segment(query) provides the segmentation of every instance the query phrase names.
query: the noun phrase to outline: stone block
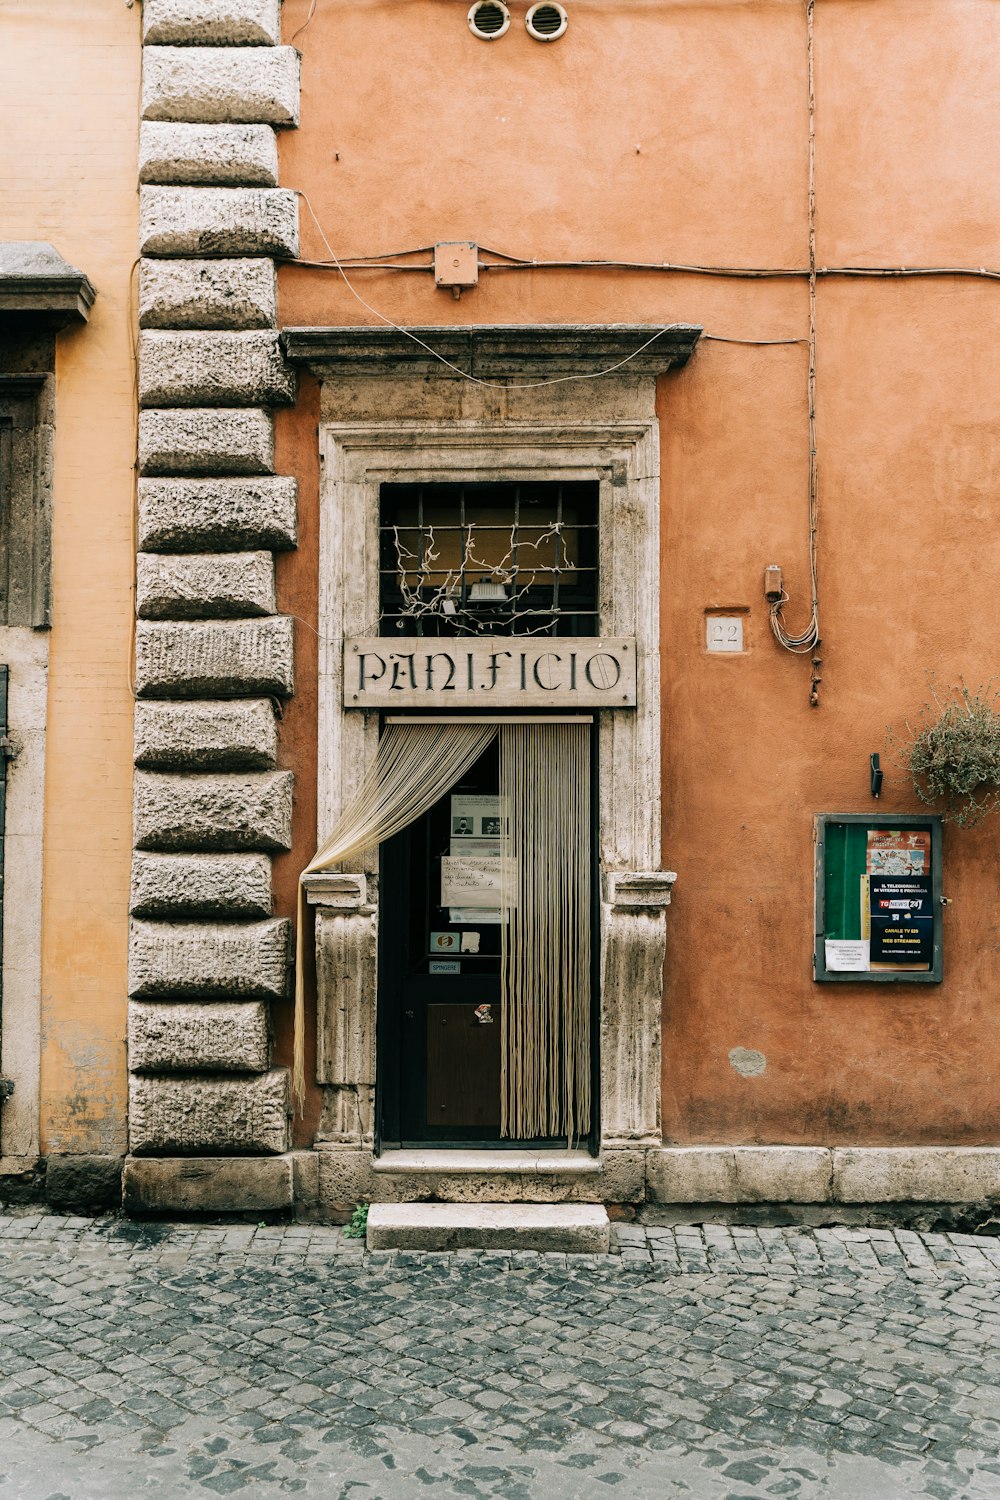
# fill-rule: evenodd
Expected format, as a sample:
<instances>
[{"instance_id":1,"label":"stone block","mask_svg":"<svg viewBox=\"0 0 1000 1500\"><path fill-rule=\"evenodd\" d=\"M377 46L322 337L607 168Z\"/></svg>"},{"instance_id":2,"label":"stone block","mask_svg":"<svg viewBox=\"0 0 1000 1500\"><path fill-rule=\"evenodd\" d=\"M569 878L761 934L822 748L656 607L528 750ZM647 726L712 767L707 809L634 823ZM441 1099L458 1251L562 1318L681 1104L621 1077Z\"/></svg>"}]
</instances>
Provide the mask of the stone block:
<instances>
[{"instance_id":1,"label":"stone block","mask_svg":"<svg viewBox=\"0 0 1000 1500\"><path fill-rule=\"evenodd\" d=\"M135 998L206 997L285 999L288 989L290 937L290 922L274 918L251 923L154 923L132 920L129 936L129 995Z\"/></svg>"},{"instance_id":2,"label":"stone block","mask_svg":"<svg viewBox=\"0 0 1000 1500\"><path fill-rule=\"evenodd\" d=\"M140 191L140 247L144 255L235 257L249 255L295 257L298 253L298 207L295 193L284 188L143 186Z\"/></svg>"},{"instance_id":3,"label":"stone block","mask_svg":"<svg viewBox=\"0 0 1000 1500\"><path fill-rule=\"evenodd\" d=\"M45 1179L45 1197L49 1207L60 1211L85 1214L120 1208L122 1200L122 1174L123 1160L120 1156L52 1154L47 1157Z\"/></svg>"},{"instance_id":4,"label":"stone block","mask_svg":"<svg viewBox=\"0 0 1000 1500\"><path fill-rule=\"evenodd\" d=\"M133 825L135 846L142 850L169 852L198 850L213 851L274 850L291 848L292 772L281 771L257 774L174 776L139 771L135 777Z\"/></svg>"},{"instance_id":5,"label":"stone block","mask_svg":"<svg viewBox=\"0 0 1000 1500\"><path fill-rule=\"evenodd\" d=\"M143 40L147 45L274 46L280 42L280 0L143 0Z\"/></svg>"},{"instance_id":6,"label":"stone block","mask_svg":"<svg viewBox=\"0 0 1000 1500\"><path fill-rule=\"evenodd\" d=\"M139 465L141 474L271 474L274 466L273 420L269 412L250 408L175 409L147 409L139 413Z\"/></svg>"},{"instance_id":7,"label":"stone block","mask_svg":"<svg viewBox=\"0 0 1000 1500\"><path fill-rule=\"evenodd\" d=\"M828 1149L820 1147L776 1146L696 1146L692 1147L664 1147L648 1151L646 1159L647 1197L653 1203L822 1203L830 1200L831 1157Z\"/></svg>"},{"instance_id":8,"label":"stone block","mask_svg":"<svg viewBox=\"0 0 1000 1500\"><path fill-rule=\"evenodd\" d=\"M252 1077L203 1078L198 1076L130 1077L129 1133L132 1153L146 1155L166 1155L205 1152L231 1155L278 1154L287 1150L289 1104L287 1070L275 1070Z\"/></svg>"},{"instance_id":9,"label":"stone block","mask_svg":"<svg viewBox=\"0 0 1000 1500\"><path fill-rule=\"evenodd\" d=\"M296 1210L312 1210L317 1206L319 1197L318 1154L313 1150L298 1150L290 1153L293 1170L294 1201Z\"/></svg>"},{"instance_id":10,"label":"stone block","mask_svg":"<svg viewBox=\"0 0 1000 1500\"><path fill-rule=\"evenodd\" d=\"M135 710L135 762L140 768L175 771L266 770L275 766L277 733L273 706L267 698L231 701L178 703L136 701Z\"/></svg>"},{"instance_id":11,"label":"stone block","mask_svg":"<svg viewBox=\"0 0 1000 1500\"><path fill-rule=\"evenodd\" d=\"M218 697L265 694L288 695L293 692L293 621L287 616L234 621L182 622L138 622L136 640L136 690L140 697Z\"/></svg>"},{"instance_id":12,"label":"stone block","mask_svg":"<svg viewBox=\"0 0 1000 1500\"><path fill-rule=\"evenodd\" d=\"M139 484L139 547L148 552L194 552L254 549L282 550L294 547L297 541L296 481L286 476L256 479L140 479Z\"/></svg>"},{"instance_id":13,"label":"stone block","mask_svg":"<svg viewBox=\"0 0 1000 1500\"><path fill-rule=\"evenodd\" d=\"M290 127L297 126L299 115L299 57L294 47L280 46L249 50L243 48L217 47L200 48L160 46L144 50L142 86L142 120L202 123L261 123Z\"/></svg>"},{"instance_id":14,"label":"stone block","mask_svg":"<svg viewBox=\"0 0 1000 1500\"><path fill-rule=\"evenodd\" d=\"M124 1210L128 1214L256 1213L290 1208L293 1200L293 1171L290 1155L283 1154L269 1157L236 1157L126 1158L122 1181Z\"/></svg>"},{"instance_id":15,"label":"stone block","mask_svg":"<svg viewBox=\"0 0 1000 1500\"><path fill-rule=\"evenodd\" d=\"M570 1158L527 1152L487 1154L475 1152L385 1152L376 1162L364 1143L348 1140L349 1129L344 1129L342 1141L323 1140L319 1150L320 1199L327 1212L337 1212L361 1202L537 1203L641 1203L644 1195L644 1153L640 1151L603 1151L599 1160ZM332 1119L330 1095L346 1095L348 1090L325 1088L321 1139L333 1123L349 1128L348 1110L341 1110L338 1122Z\"/></svg>"},{"instance_id":16,"label":"stone block","mask_svg":"<svg viewBox=\"0 0 1000 1500\"><path fill-rule=\"evenodd\" d=\"M144 407L187 406L264 406L289 405L295 398L295 374L285 365L276 331L166 331L152 330L141 333L139 344L139 403Z\"/></svg>"},{"instance_id":17,"label":"stone block","mask_svg":"<svg viewBox=\"0 0 1000 1500\"><path fill-rule=\"evenodd\" d=\"M367 1247L371 1250L397 1249L418 1250L451 1250L470 1248L502 1250L530 1250L571 1253L608 1253L611 1229L606 1209L597 1205L486 1204L474 1205L444 1203L392 1204L371 1204L367 1220Z\"/></svg>"},{"instance_id":18,"label":"stone block","mask_svg":"<svg viewBox=\"0 0 1000 1500\"><path fill-rule=\"evenodd\" d=\"M223 1002L178 1003L132 1001L128 1008L129 1068L134 1072L264 1072L269 1066L269 1031L267 1006L261 1001L239 1003Z\"/></svg>"},{"instance_id":19,"label":"stone block","mask_svg":"<svg viewBox=\"0 0 1000 1500\"><path fill-rule=\"evenodd\" d=\"M239 553L178 555L140 553L137 560L136 603L138 616L145 619L187 619L213 617L247 617L272 615L276 607L273 556L268 552L243 552Z\"/></svg>"},{"instance_id":20,"label":"stone block","mask_svg":"<svg viewBox=\"0 0 1000 1500\"><path fill-rule=\"evenodd\" d=\"M913 1147L873 1147L833 1148L833 1201L844 1203L916 1202L965 1203L1000 1199L1000 1147L917 1146Z\"/></svg>"},{"instance_id":21,"label":"stone block","mask_svg":"<svg viewBox=\"0 0 1000 1500\"><path fill-rule=\"evenodd\" d=\"M273 262L265 258L205 260L159 260L146 257L140 263L138 306L140 327L145 328L249 329L274 327L277 320L276 274Z\"/></svg>"},{"instance_id":22,"label":"stone block","mask_svg":"<svg viewBox=\"0 0 1000 1500\"><path fill-rule=\"evenodd\" d=\"M171 920L194 918L248 919L270 917L272 912L271 861L264 853L161 854L137 851L133 859L130 909L133 916Z\"/></svg>"},{"instance_id":23,"label":"stone block","mask_svg":"<svg viewBox=\"0 0 1000 1500\"><path fill-rule=\"evenodd\" d=\"M278 181L278 162L275 132L270 125L208 125L147 121L141 125L139 152L139 179L140 183L231 186L276 186Z\"/></svg>"}]
</instances>

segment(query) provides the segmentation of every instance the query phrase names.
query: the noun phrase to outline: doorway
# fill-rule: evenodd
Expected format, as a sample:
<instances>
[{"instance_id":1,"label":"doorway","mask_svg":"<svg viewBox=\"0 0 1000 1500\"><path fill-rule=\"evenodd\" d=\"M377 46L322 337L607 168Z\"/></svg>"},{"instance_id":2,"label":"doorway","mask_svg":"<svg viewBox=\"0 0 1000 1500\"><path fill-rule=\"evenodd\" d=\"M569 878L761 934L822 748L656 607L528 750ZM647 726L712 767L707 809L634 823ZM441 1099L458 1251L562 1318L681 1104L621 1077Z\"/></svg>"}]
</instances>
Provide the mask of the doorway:
<instances>
[{"instance_id":1,"label":"doorway","mask_svg":"<svg viewBox=\"0 0 1000 1500\"><path fill-rule=\"evenodd\" d=\"M591 725L538 727L504 725L482 755L426 813L381 846L377 1110L381 1144L403 1147L459 1146L489 1148L588 1143L595 1134L591 1106L596 985L592 947ZM586 761L581 789L579 767L581 752ZM577 777L559 771L564 760Z\"/></svg>"}]
</instances>

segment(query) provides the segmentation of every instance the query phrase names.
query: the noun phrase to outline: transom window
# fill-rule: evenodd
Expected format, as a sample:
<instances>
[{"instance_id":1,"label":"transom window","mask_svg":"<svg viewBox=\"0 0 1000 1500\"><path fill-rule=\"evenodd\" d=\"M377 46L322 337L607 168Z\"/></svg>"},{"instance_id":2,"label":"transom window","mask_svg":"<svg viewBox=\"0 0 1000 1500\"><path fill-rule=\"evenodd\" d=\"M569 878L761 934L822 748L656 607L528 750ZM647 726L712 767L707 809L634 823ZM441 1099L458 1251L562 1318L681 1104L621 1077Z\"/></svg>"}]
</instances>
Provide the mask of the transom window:
<instances>
[{"instance_id":1,"label":"transom window","mask_svg":"<svg viewBox=\"0 0 1000 1500\"><path fill-rule=\"evenodd\" d=\"M492 634L585 636L597 633L598 484L594 483L383 483L380 493L380 630L383 635L451 636L466 634Z\"/></svg>"}]
</instances>

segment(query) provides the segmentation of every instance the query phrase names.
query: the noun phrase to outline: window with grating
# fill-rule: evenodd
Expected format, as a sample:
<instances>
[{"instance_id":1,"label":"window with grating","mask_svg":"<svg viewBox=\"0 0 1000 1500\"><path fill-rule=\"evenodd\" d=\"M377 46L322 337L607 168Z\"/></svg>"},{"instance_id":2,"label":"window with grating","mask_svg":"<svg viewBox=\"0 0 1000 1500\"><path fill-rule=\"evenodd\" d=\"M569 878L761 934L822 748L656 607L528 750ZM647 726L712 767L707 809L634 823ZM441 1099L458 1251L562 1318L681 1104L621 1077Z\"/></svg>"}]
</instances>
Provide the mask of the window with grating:
<instances>
[{"instance_id":1,"label":"window with grating","mask_svg":"<svg viewBox=\"0 0 1000 1500\"><path fill-rule=\"evenodd\" d=\"M382 484L380 498L380 583L381 635L449 636L473 634L580 636L598 634L598 483L505 483Z\"/></svg>"}]
</instances>

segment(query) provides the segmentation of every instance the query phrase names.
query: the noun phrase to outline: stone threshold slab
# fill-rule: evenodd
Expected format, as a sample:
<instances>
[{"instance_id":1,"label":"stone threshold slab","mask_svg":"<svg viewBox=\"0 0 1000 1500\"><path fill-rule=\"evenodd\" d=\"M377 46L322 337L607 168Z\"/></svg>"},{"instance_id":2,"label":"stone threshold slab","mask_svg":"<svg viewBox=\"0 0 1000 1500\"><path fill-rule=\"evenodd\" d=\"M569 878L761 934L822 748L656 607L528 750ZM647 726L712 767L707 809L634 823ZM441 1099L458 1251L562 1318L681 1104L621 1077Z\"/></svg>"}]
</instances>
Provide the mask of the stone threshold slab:
<instances>
[{"instance_id":1,"label":"stone threshold slab","mask_svg":"<svg viewBox=\"0 0 1000 1500\"><path fill-rule=\"evenodd\" d=\"M584 1150L557 1150L533 1152L497 1150L440 1150L390 1150L373 1159L372 1166L375 1172L398 1174L402 1173L492 1176L499 1175L559 1175L598 1174L601 1162Z\"/></svg>"},{"instance_id":2,"label":"stone threshold slab","mask_svg":"<svg viewBox=\"0 0 1000 1500\"><path fill-rule=\"evenodd\" d=\"M453 1250L466 1248L585 1253L608 1253L610 1245L610 1223L605 1209L600 1205L568 1204L390 1204L372 1204L368 1212L366 1241L368 1250Z\"/></svg>"}]
</instances>

